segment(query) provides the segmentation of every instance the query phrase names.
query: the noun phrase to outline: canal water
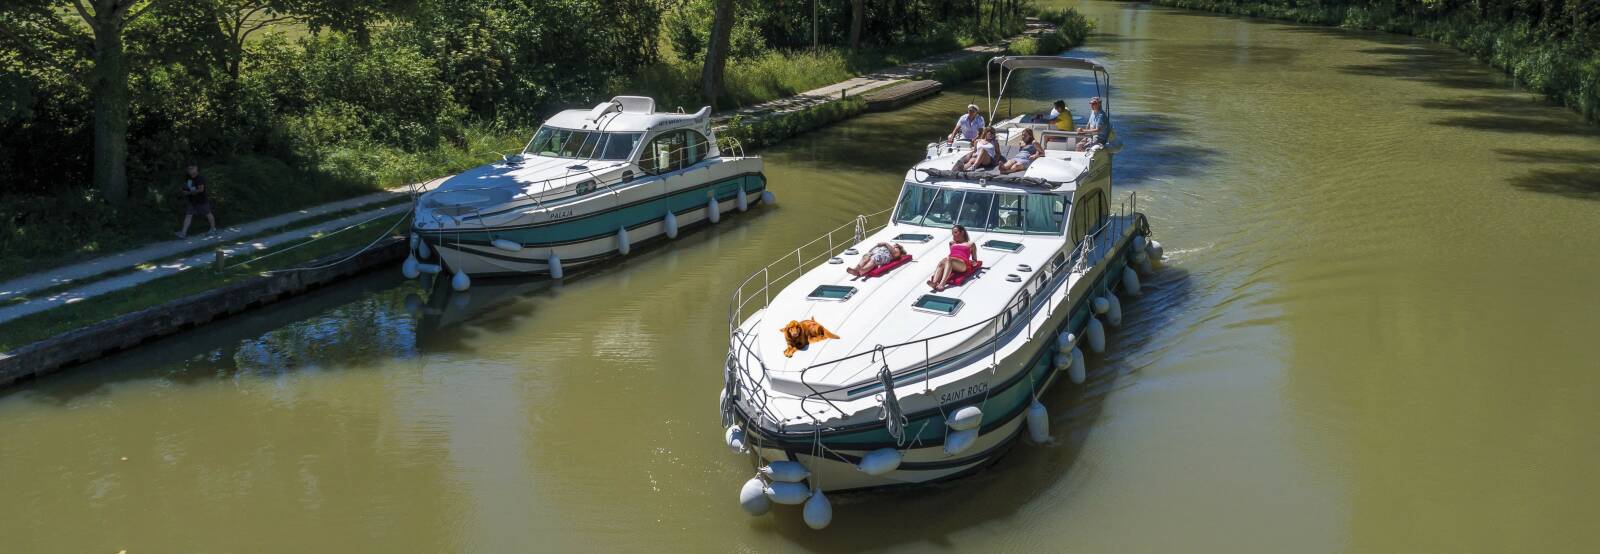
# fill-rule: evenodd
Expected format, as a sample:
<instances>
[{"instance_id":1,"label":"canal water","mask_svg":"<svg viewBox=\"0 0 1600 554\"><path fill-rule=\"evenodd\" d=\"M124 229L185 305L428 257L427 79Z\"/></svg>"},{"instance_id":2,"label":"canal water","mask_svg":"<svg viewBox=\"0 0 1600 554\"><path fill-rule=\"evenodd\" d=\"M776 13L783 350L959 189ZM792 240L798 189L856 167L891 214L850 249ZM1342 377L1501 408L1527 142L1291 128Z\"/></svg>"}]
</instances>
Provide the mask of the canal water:
<instances>
[{"instance_id":1,"label":"canal water","mask_svg":"<svg viewBox=\"0 0 1600 554\"><path fill-rule=\"evenodd\" d=\"M1600 365L1595 354L1600 300L1600 130L1521 91L1496 72L1446 49L1403 37L1245 20L1124 3L1077 3L1099 28L1081 53L1105 59L1113 67L1112 115L1127 148L1117 157L1117 187L1137 195L1170 259L1095 358L1089 384L1048 393L1054 445L1020 444L991 470L961 481L913 490L836 497L833 527L811 532L793 508L750 519L735 503L751 465L722 446L716 403L731 287L756 267L858 213L890 206L901 174L970 102L984 97L979 82L900 111L867 116L803 136L763 153L779 208L754 210L567 282L478 282L468 295L439 293L384 271L0 393L0 552L558 551L1009 550L1112 552L1592 551L1599 548ZM1026 79L1018 111L1064 96L1082 116L1090 84L1075 76L1042 73Z\"/></svg>"}]
</instances>

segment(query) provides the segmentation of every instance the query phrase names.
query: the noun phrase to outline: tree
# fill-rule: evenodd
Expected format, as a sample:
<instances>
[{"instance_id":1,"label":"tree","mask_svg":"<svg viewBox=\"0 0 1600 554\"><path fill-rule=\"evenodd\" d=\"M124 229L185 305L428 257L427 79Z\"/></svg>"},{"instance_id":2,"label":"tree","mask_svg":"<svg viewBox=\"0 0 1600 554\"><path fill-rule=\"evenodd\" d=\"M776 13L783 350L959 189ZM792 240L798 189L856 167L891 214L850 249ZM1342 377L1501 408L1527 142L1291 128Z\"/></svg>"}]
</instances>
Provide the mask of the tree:
<instances>
[{"instance_id":1,"label":"tree","mask_svg":"<svg viewBox=\"0 0 1600 554\"><path fill-rule=\"evenodd\" d=\"M714 107L716 103L716 97L721 91L730 42L731 32L734 25L735 0L714 0L715 8L712 35L707 47L702 76L702 95L707 103Z\"/></svg>"},{"instance_id":2,"label":"tree","mask_svg":"<svg viewBox=\"0 0 1600 554\"><path fill-rule=\"evenodd\" d=\"M127 198L127 136L129 117L128 69L123 39L127 27L164 0L11 0L0 10L0 33L20 51L36 61L59 66L68 73L79 74L75 61L88 60L87 83L93 103L93 178L104 199L113 204L122 204ZM75 60L67 61L49 50L67 51ZM77 15L83 25L75 25L70 19L69 13Z\"/></svg>"},{"instance_id":3,"label":"tree","mask_svg":"<svg viewBox=\"0 0 1600 554\"><path fill-rule=\"evenodd\" d=\"M851 0L851 24L849 34L849 45L851 49L855 49L859 48L860 42L860 38L865 17L865 0Z\"/></svg>"}]
</instances>

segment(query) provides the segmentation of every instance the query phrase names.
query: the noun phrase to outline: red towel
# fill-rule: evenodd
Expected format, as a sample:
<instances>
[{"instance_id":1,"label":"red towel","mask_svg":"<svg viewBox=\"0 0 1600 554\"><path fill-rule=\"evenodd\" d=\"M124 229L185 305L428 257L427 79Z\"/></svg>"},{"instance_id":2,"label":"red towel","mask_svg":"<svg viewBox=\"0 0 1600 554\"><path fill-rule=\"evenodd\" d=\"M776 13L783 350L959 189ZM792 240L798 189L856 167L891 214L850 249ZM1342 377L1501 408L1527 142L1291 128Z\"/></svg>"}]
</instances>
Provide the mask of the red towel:
<instances>
[{"instance_id":1,"label":"red towel","mask_svg":"<svg viewBox=\"0 0 1600 554\"><path fill-rule=\"evenodd\" d=\"M975 275L983 266L982 261L974 261L969 264L969 269L964 272L958 273L950 277L947 283L948 286L960 286L969 278Z\"/></svg>"},{"instance_id":2,"label":"red towel","mask_svg":"<svg viewBox=\"0 0 1600 554\"><path fill-rule=\"evenodd\" d=\"M874 268L864 273L863 277L875 277L880 276L912 260L912 255L906 254Z\"/></svg>"}]
</instances>

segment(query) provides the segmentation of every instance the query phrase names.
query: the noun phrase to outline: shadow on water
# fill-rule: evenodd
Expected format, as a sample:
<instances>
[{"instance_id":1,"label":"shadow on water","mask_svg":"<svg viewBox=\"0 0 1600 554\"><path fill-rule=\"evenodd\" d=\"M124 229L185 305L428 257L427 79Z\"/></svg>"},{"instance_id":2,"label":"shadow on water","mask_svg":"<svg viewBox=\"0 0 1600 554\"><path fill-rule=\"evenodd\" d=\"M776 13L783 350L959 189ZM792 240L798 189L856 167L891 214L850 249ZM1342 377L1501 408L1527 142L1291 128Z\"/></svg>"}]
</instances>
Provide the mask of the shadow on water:
<instances>
[{"instance_id":1,"label":"shadow on water","mask_svg":"<svg viewBox=\"0 0 1600 554\"><path fill-rule=\"evenodd\" d=\"M1074 385L1064 377L1039 399L1050 410L1052 444L1037 445L1022 435L998 461L976 474L946 482L907 489L829 495L835 514L831 525L824 533L805 527L798 506L774 506L774 515L750 519L750 525L783 535L803 548L824 551L863 551L910 545L948 547L956 545L951 535L995 519L1009 518L1046 496L1061 502L1072 502L1072 489L1058 485L1069 478L1111 393L1134 383L1127 378L1138 370L1138 360L1160 334L1160 327L1172 323L1193 299L1193 284L1186 269L1168 266L1159 270L1137 299L1123 298L1124 320L1122 327L1108 332L1108 352L1103 355L1087 354L1090 372L1084 385Z\"/></svg>"},{"instance_id":2,"label":"shadow on water","mask_svg":"<svg viewBox=\"0 0 1600 554\"><path fill-rule=\"evenodd\" d=\"M1192 130L1193 120L1188 117L1170 114L1142 113L1122 115L1112 112L1112 123L1125 147L1116 155L1117 165L1115 176L1118 186L1140 186L1149 184L1153 181L1161 181L1198 175L1216 163L1221 154L1218 150L1202 145L1196 133Z\"/></svg>"},{"instance_id":3,"label":"shadow on water","mask_svg":"<svg viewBox=\"0 0 1600 554\"><path fill-rule=\"evenodd\" d=\"M1522 190L1559 195L1571 198L1590 200L1600 200L1600 151L1563 149L1539 150L1504 148L1495 150L1505 161L1547 165L1548 167L1534 170L1509 180L1512 186Z\"/></svg>"}]
</instances>

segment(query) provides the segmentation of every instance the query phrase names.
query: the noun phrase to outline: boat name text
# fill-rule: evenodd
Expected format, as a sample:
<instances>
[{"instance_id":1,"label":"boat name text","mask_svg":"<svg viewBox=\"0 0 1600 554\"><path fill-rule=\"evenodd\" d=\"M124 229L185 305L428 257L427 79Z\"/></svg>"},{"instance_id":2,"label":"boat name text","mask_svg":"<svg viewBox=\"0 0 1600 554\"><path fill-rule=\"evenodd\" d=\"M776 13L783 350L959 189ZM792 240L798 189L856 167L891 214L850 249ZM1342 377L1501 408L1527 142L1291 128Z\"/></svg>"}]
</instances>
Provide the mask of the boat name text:
<instances>
[{"instance_id":1,"label":"boat name text","mask_svg":"<svg viewBox=\"0 0 1600 554\"><path fill-rule=\"evenodd\" d=\"M980 395L986 392L988 387L988 382L982 382L948 392L941 393L939 400L940 404L945 404Z\"/></svg>"}]
</instances>

